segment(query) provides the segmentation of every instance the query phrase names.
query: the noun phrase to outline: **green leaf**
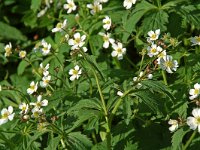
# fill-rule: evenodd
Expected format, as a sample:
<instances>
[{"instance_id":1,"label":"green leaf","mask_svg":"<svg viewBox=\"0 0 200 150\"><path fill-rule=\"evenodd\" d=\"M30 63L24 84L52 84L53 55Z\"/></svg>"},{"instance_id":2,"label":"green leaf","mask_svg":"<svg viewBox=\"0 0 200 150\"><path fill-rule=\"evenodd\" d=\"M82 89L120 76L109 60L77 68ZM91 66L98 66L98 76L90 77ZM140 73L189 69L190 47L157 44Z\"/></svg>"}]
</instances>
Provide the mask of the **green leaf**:
<instances>
[{"instance_id":1,"label":"green leaf","mask_svg":"<svg viewBox=\"0 0 200 150\"><path fill-rule=\"evenodd\" d=\"M39 9L41 4L41 0L32 0L31 3L31 9L35 12Z\"/></svg>"},{"instance_id":2,"label":"green leaf","mask_svg":"<svg viewBox=\"0 0 200 150\"><path fill-rule=\"evenodd\" d=\"M166 26L168 22L168 17L169 17L167 13L165 11L161 10L155 10L157 11L153 11L147 15L145 17L142 23L141 29L139 30L142 30L145 34L149 31L153 30L160 29L162 32L167 30L167 27Z\"/></svg>"},{"instance_id":3,"label":"green leaf","mask_svg":"<svg viewBox=\"0 0 200 150\"><path fill-rule=\"evenodd\" d=\"M190 130L186 130L183 128L181 128L175 132L172 137L172 142L171 140L172 144L172 150L176 150L181 149L181 148L182 144L181 146L183 138L187 132L191 131Z\"/></svg>"},{"instance_id":4,"label":"green leaf","mask_svg":"<svg viewBox=\"0 0 200 150\"><path fill-rule=\"evenodd\" d=\"M19 63L19 64L17 68L17 71L18 75L22 75L24 72L27 66L29 66L29 63L27 61L23 60Z\"/></svg>"},{"instance_id":5,"label":"green leaf","mask_svg":"<svg viewBox=\"0 0 200 150\"><path fill-rule=\"evenodd\" d=\"M9 25L5 23L1 22L0 23L0 36L1 36L7 39L21 40L24 41L26 40L26 38L21 32L21 31L16 28Z\"/></svg>"},{"instance_id":6,"label":"green leaf","mask_svg":"<svg viewBox=\"0 0 200 150\"><path fill-rule=\"evenodd\" d=\"M48 147L47 147L43 150L56 150L58 147L59 143L61 139L59 136L58 137L54 137L49 140Z\"/></svg>"}]
</instances>

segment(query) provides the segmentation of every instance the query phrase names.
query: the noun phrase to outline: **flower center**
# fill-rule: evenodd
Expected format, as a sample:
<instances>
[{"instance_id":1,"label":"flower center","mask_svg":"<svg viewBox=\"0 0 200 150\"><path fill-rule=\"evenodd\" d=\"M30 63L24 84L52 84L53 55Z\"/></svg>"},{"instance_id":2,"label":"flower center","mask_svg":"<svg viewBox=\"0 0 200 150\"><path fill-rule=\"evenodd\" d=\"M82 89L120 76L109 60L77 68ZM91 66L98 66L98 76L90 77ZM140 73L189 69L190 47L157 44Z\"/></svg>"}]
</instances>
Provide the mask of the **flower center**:
<instances>
[{"instance_id":1,"label":"flower center","mask_svg":"<svg viewBox=\"0 0 200 150\"><path fill-rule=\"evenodd\" d=\"M199 126L200 122L200 117L196 118L196 122Z\"/></svg>"},{"instance_id":2,"label":"flower center","mask_svg":"<svg viewBox=\"0 0 200 150\"><path fill-rule=\"evenodd\" d=\"M172 61L166 61L165 64L166 67L172 68L173 66L173 65Z\"/></svg>"},{"instance_id":3,"label":"flower center","mask_svg":"<svg viewBox=\"0 0 200 150\"><path fill-rule=\"evenodd\" d=\"M34 90L35 89L35 85L29 87L31 88L29 89Z\"/></svg>"},{"instance_id":4,"label":"flower center","mask_svg":"<svg viewBox=\"0 0 200 150\"><path fill-rule=\"evenodd\" d=\"M195 95L198 95L199 93L199 89L195 89L194 92Z\"/></svg>"},{"instance_id":5,"label":"flower center","mask_svg":"<svg viewBox=\"0 0 200 150\"><path fill-rule=\"evenodd\" d=\"M6 112L2 115L2 119L4 119L8 118L8 117L10 113L8 111Z\"/></svg>"},{"instance_id":6,"label":"flower center","mask_svg":"<svg viewBox=\"0 0 200 150\"><path fill-rule=\"evenodd\" d=\"M73 74L76 75L78 74L78 70L73 70Z\"/></svg>"},{"instance_id":7,"label":"flower center","mask_svg":"<svg viewBox=\"0 0 200 150\"><path fill-rule=\"evenodd\" d=\"M197 40L195 41L200 42L200 36L195 39Z\"/></svg>"},{"instance_id":8,"label":"flower center","mask_svg":"<svg viewBox=\"0 0 200 150\"><path fill-rule=\"evenodd\" d=\"M118 48L117 51L120 55L122 53L122 49L120 48Z\"/></svg>"},{"instance_id":9,"label":"flower center","mask_svg":"<svg viewBox=\"0 0 200 150\"><path fill-rule=\"evenodd\" d=\"M156 39L156 34L154 34L150 37L153 39Z\"/></svg>"},{"instance_id":10,"label":"flower center","mask_svg":"<svg viewBox=\"0 0 200 150\"><path fill-rule=\"evenodd\" d=\"M80 43L81 39L80 38L76 38L75 41L76 44Z\"/></svg>"},{"instance_id":11,"label":"flower center","mask_svg":"<svg viewBox=\"0 0 200 150\"><path fill-rule=\"evenodd\" d=\"M104 41L108 41L110 39L106 36L104 36L103 39Z\"/></svg>"},{"instance_id":12,"label":"flower center","mask_svg":"<svg viewBox=\"0 0 200 150\"><path fill-rule=\"evenodd\" d=\"M151 51L151 53L156 53L157 52L156 48L152 48Z\"/></svg>"},{"instance_id":13,"label":"flower center","mask_svg":"<svg viewBox=\"0 0 200 150\"><path fill-rule=\"evenodd\" d=\"M49 49L46 47L44 47L43 50L46 51Z\"/></svg>"},{"instance_id":14,"label":"flower center","mask_svg":"<svg viewBox=\"0 0 200 150\"><path fill-rule=\"evenodd\" d=\"M41 102L37 102L36 105L38 108L41 107Z\"/></svg>"},{"instance_id":15,"label":"flower center","mask_svg":"<svg viewBox=\"0 0 200 150\"><path fill-rule=\"evenodd\" d=\"M72 9L74 7L73 3L69 3L68 5L70 6L68 7Z\"/></svg>"}]
</instances>

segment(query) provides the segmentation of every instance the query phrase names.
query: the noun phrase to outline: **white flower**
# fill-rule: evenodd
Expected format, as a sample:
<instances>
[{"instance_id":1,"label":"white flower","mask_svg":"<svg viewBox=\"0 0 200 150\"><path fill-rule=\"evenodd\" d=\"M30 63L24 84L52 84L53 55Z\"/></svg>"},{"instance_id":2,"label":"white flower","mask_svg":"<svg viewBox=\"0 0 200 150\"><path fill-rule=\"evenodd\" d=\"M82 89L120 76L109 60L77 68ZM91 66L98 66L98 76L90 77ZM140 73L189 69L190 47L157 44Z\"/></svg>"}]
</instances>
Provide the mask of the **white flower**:
<instances>
[{"instance_id":1,"label":"white flower","mask_svg":"<svg viewBox=\"0 0 200 150\"><path fill-rule=\"evenodd\" d=\"M20 51L19 53L19 57L22 58L26 57L26 51Z\"/></svg>"},{"instance_id":2,"label":"white flower","mask_svg":"<svg viewBox=\"0 0 200 150\"><path fill-rule=\"evenodd\" d=\"M168 122L169 125L171 125L169 128L170 131L173 132L177 129L178 129L178 121L176 120L170 119Z\"/></svg>"},{"instance_id":3,"label":"white flower","mask_svg":"<svg viewBox=\"0 0 200 150\"><path fill-rule=\"evenodd\" d=\"M85 42L86 36L87 35L82 35L81 37L80 33L75 33L74 35L74 39L69 39L68 44L73 47L71 47L72 50L81 48L85 43L84 40Z\"/></svg>"},{"instance_id":4,"label":"white flower","mask_svg":"<svg viewBox=\"0 0 200 150\"><path fill-rule=\"evenodd\" d=\"M192 100L198 97L200 93L200 84L196 83L194 86L194 89L190 89L189 94L192 95L188 98L191 100Z\"/></svg>"},{"instance_id":5,"label":"white flower","mask_svg":"<svg viewBox=\"0 0 200 150\"><path fill-rule=\"evenodd\" d=\"M111 53L112 57L117 57L119 61L120 60L123 59L123 56L126 52L126 48L123 48L123 47L122 43L118 42L117 44L113 43L112 46L112 48L115 50Z\"/></svg>"},{"instance_id":6,"label":"white flower","mask_svg":"<svg viewBox=\"0 0 200 150\"><path fill-rule=\"evenodd\" d=\"M104 48L108 48L110 43L112 44L116 41L114 39L110 38L111 34L109 33L106 34L101 32L100 31L99 35L103 36L103 42L104 40L103 46Z\"/></svg>"},{"instance_id":7,"label":"white flower","mask_svg":"<svg viewBox=\"0 0 200 150\"><path fill-rule=\"evenodd\" d=\"M0 125L4 124L8 122L8 120L12 121L14 117L15 113L13 113L13 107L11 106L9 106L8 109L4 108L2 109L1 114Z\"/></svg>"},{"instance_id":8,"label":"white flower","mask_svg":"<svg viewBox=\"0 0 200 150\"><path fill-rule=\"evenodd\" d=\"M150 56L148 57L152 57L158 55L161 51L162 53L162 48L161 47L156 45L157 44L152 44L150 48L150 46L147 47L148 54L146 54Z\"/></svg>"},{"instance_id":9,"label":"white flower","mask_svg":"<svg viewBox=\"0 0 200 150\"><path fill-rule=\"evenodd\" d=\"M158 59L157 57L157 63L160 64L160 59L166 57L167 53L166 55L166 50L161 51L163 52L159 52L159 54L157 55Z\"/></svg>"},{"instance_id":10,"label":"white flower","mask_svg":"<svg viewBox=\"0 0 200 150\"><path fill-rule=\"evenodd\" d=\"M157 40L160 34L160 29L158 29L156 30L154 31L156 32L152 31L152 30L147 33L149 37L147 39L148 43L149 42Z\"/></svg>"},{"instance_id":11,"label":"white flower","mask_svg":"<svg viewBox=\"0 0 200 150\"><path fill-rule=\"evenodd\" d=\"M42 17L47 11L48 7L46 7L40 11L37 15L38 18Z\"/></svg>"},{"instance_id":12,"label":"white flower","mask_svg":"<svg viewBox=\"0 0 200 150\"><path fill-rule=\"evenodd\" d=\"M41 49L42 53L44 56L48 54L49 53L51 48L51 44L49 44L43 39L41 43L43 47Z\"/></svg>"},{"instance_id":13,"label":"white flower","mask_svg":"<svg viewBox=\"0 0 200 150\"><path fill-rule=\"evenodd\" d=\"M136 0L124 0L123 5L126 9L130 9L132 6L132 5L136 3Z\"/></svg>"},{"instance_id":14,"label":"white flower","mask_svg":"<svg viewBox=\"0 0 200 150\"><path fill-rule=\"evenodd\" d=\"M67 13L71 13L71 12L76 10L76 6L73 0L67 0L67 3L69 4L64 4L63 8L64 6L64 9L68 9Z\"/></svg>"},{"instance_id":15,"label":"white flower","mask_svg":"<svg viewBox=\"0 0 200 150\"><path fill-rule=\"evenodd\" d=\"M94 0L101 3L105 3L109 1L107 0Z\"/></svg>"},{"instance_id":16,"label":"white flower","mask_svg":"<svg viewBox=\"0 0 200 150\"><path fill-rule=\"evenodd\" d=\"M8 44L4 47L5 51L5 55L4 53L5 57L6 57L10 56L12 53L12 45L9 41L9 44Z\"/></svg>"},{"instance_id":17,"label":"white flower","mask_svg":"<svg viewBox=\"0 0 200 150\"><path fill-rule=\"evenodd\" d=\"M43 109L41 108L35 107L32 109L32 113L31 117L34 118L39 118L42 113L43 113Z\"/></svg>"},{"instance_id":18,"label":"white flower","mask_svg":"<svg viewBox=\"0 0 200 150\"><path fill-rule=\"evenodd\" d=\"M117 95L121 97L122 95L123 97L123 94L120 90L119 92L118 90Z\"/></svg>"},{"instance_id":19,"label":"white flower","mask_svg":"<svg viewBox=\"0 0 200 150\"><path fill-rule=\"evenodd\" d=\"M169 73L173 73L172 70L175 71L176 71L178 66L178 62L175 60L173 60L173 57L169 55L166 55L166 56L160 59L160 65L162 69L167 71Z\"/></svg>"},{"instance_id":20,"label":"white flower","mask_svg":"<svg viewBox=\"0 0 200 150\"><path fill-rule=\"evenodd\" d=\"M44 76L48 76L49 74L49 70L48 72L49 66L49 62L44 68L42 62L40 65L40 69L43 73Z\"/></svg>"},{"instance_id":21,"label":"white flower","mask_svg":"<svg viewBox=\"0 0 200 150\"><path fill-rule=\"evenodd\" d=\"M21 110L20 114L26 114L28 112L29 106L29 105L25 103L21 103L19 106L19 110L20 108Z\"/></svg>"},{"instance_id":22,"label":"white flower","mask_svg":"<svg viewBox=\"0 0 200 150\"><path fill-rule=\"evenodd\" d=\"M102 10L102 6L99 2L95 1L94 0L94 4L87 4L87 8L91 9L90 13L93 15L101 11Z\"/></svg>"},{"instance_id":23,"label":"white flower","mask_svg":"<svg viewBox=\"0 0 200 150\"><path fill-rule=\"evenodd\" d=\"M44 88L48 86L51 79L51 76L49 74L48 76L44 76L42 79L42 81L40 81L40 86Z\"/></svg>"},{"instance_id":24,"label":"white flower","mask_svg":"<svg viewBox=\"0 0 200 150\"><path fill-rule=\"evenodd\" d=\"M147 77L150 81L153 77L153 75L152 74L148 74Z\"/></svg>"},{"instance_id":25,"label":"white flower","mask_svg":"<svg viewBox=\"0 0 200 150\"><path fill-rule=\"evenodd\" d=\"M66 27L67 23L67 19L65 19L62 24L61 22L57 23L56 27L52 29L52 32L60 32Z\"/></svg>"},{"instance_id":26,"label":"white flower","mask_svg":"<svg viewBox=\"0 0 200 150\"><path fill-rule=\"evenodd\" d=\"M199 36L191 37L190 40L193 44L192 43L192 47L194 45L200 45L200 34Z\"/></svg>"},{"instance_id":27,"label":"white flower","mask_svg":"<svg viewBox=\"0 0 200 150\"><path fill-rule=\"evenodd\" d=\"M105 16L105 18L103 20L103 27L105 30L109 30L111 26L111 18L107 16Z\"/></svg>"},{"instance_id":28,"label":"white flower","mask_svg":"<svg viewBox=\"0 0 200 150\"><path fill-rule=\"evenodd\" d=\"M34 81L33 80L30 84L30 86L27 90L27 93L30 95L37 91L38 86L38 82L36 82L36 85Z\"/></svg>"},{"instance_id":29,"label":"white flower","mask_svg":"<svg viewBox=\"0 0 200 150\"><path fill-rule=\"evenodd\" d=\"M44 99L45 100L42 100L42 96L40 94L37 98L37 102L35 103L31 103L29 104L35 106L35 108L40 108L42 106L47 106L48 104L48 100Z\"/></svg>"},{"instance_id":30,"label":"white flower","mask_svg":"<svg viewBox=\"0 0 200 150\"><path fill-rule=\"evenodd\" d=\"M82 73L82 71L77 64L74 68L75 69L70 69L69 71L69 75L71 75L70 80L73 81L76 79L78 79Z\"/></svg>"},{"instance_id":31,"label":"white flower","mask_svg":"<svg viewBox=\"0 0 200 150\"><path fill-rule=\"evenodd\" d=\"M198 132L200 133L200 109L199 108L195 108L194 110L193 108L192 115L195 117L188 117L187 120L187 124L189 125L190 129L195 130L198 128Z\"/></svg>"}]
</instances>

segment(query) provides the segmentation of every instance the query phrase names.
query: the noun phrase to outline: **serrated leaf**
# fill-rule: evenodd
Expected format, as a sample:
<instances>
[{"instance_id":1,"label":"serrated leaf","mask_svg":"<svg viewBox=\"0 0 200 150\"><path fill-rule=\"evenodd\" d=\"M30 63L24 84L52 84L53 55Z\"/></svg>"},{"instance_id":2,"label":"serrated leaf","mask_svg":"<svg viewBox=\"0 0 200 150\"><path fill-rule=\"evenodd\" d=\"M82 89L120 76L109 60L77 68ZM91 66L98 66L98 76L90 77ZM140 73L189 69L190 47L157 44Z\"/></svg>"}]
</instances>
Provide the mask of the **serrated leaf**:
<instances>
[{"instance_id":1,"label":"serrated leaf","mask_svg":"<svg viewBox=\"0 0 200 150\"><path fill-rule=\"evenodd\" d=\"M0 23L0 36L6 38L4 39L9 39L20 40L25 41L26 39L26 38L21 32L21 31L16 28L9 25L5 23L1 22Z\"/></svg>"},{"instance_id":2,"label":"serrated leaf","mask_svg":"<svg viewBox=\"0 0 200 150\"><path fill-rule=\"evenodd\" d=\"M35 12L39 9L41 4L41 0L32 0L31 3L31 9Z\"/></svg>"},{"instance_id":3,"label":"serrated leaf","mask_svg":"<svg viewBox=\"0 0 200 150\"><path fill-rule=\"evenodd\" d=\"M145 34L149 31L153 30L160 29L162 32L167 30L167 27L166 26L168 22L168 17L169 17L167 13L165 11L161 10L156 10L158 11L153 11L147 15L145 17L142 23L141 29L139 30L142 30Z\"/></svg>"},{"instance_id":4,"label":"serrated leaf","mask_svg":"<svg viewBox=\"0 0 200 150\"><path fill-rule=\"evenodd\" d=\"M23 60L19 63L19 64L17 68L17 73L18 75L22 75L24 72L27 66L29 66L29 63L27 61Z\"/></svg>"},{"instance_id":5,"label":"serrated leaf","mask_svg":"<svg viewBox=\"0 0 200 150\"><path fill-rule=\"evenodd\" d=\"M181 146L184 135L189 131L191 130L185 130L182 128L181 128L179 129L174 133L172 137L172 142L171 140L172 144L172 150L177 150L181 149Z\"/></svg>"}]
</instances>

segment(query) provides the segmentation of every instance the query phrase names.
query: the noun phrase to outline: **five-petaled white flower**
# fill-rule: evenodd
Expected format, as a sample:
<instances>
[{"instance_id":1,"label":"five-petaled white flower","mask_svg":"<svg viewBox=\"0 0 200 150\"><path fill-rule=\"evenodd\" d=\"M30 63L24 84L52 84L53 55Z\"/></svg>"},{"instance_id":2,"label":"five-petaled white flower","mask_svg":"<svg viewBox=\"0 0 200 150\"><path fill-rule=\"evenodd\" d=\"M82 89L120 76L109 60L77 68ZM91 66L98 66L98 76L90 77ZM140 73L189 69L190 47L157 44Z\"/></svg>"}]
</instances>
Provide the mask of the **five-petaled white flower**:
<instances>
[{"instance_id":1,"label":"five-petaled white flower","mask_svg":"<svg viewBox=\"0 0 200 150\"><path fill-rule=\"evenodd\" d=\"M169 128L170 131L173 132L178 129L178 121L173 119L170 119L168 122L169 125L171 125Z\"/></svg>"},{"instance_id":2,"label":"five-petaled white flower","mask_svg":"<svg viewBox=\"0 0 200 150\"><path fill-rule=\"evenodd\" d=\"M19 57L22 58L26 57L26 51L20 51L19 53Z\"/></svg>"},{"instance_id":3,"label":"five-petaled white flower","mask_svg":"<svg viewBox=\"0 0 200 150\"><path fill-rule=\"evenodd\" d=\"M41 108L35 107L32 109L32 113L31 117L34 118L39 118L42 113L43 113L43 109Z\"/></svg>"},{"instance_id":4,"label":"five-petaled white flower","mask_svg":"<svg viewBox=\"0 0 200 150\"><path fill-rule=\"evenodd\" d=\"M112 56L113 57L117 57L119 61L120 60L123 59L123 56L126 52L126 48L123 48L123 47L122 43L118 42L117 44L113 43L112 46L112 47L114 50L114 52L113 50L111 54Z\"/></svg>"},{"instance_id":5,"label":"five-petaled white flower","mask_svg":"<svg viewBox=\"0 0 200 150\"><path fill-rule=\"evenodd\" d=\"M40 108L42 106L47 106L48 104L48 100L44 99L45 100L42 100L42 96L40 94L37 98L37 102L35 103L31 103L29 104L35 106L35 108Z\"/></svg>"},{"instance_id":6,"label":"five-petaled white flower","mask_svg":"<svg viewBox=\"0 0 200 150\"><path fill-rule=\"evenodd\" d=\"M49 70L48 72L49 67L49 63L44 67L42 63L40 64L39 73L41 69L41 73L42 72L44 76L48 76L49 74Z\"/></svg>"},{"instance_id":7,"label":"five-petaled white flower","mask_svg":"<svg viewBox=\"0 0 200 150\"><path fill-rule=\"evenodd\" d=\"M77 64L74 68L75 69L70 69L69 71L69 75L71 75L70 80L73 81L76 79L78 79L82 73L82 71Z\"/></svg>"},{"instance_id":8,"label":"five-petaled white flower","mask_svg":"<svg viewBox=\"0 0 200 150\"><path fill-rule=\"evenodd\" d=\"M109 30L111 26L111 18L107 16L105 16L105 18L103 20L103 27L105 30Z\"/></svg>"},{"instance_id":9,"label":"five-petaled white flower","mask_svg":"<svg viewBox=\"0 0 200 150\"><path fill-rule=\"evenodd\" d=\"M108 48L110 43L112 44L116 41L114 39L110 38L111 34L109 33L106 34L101 32L98 34L101 35L103 38L103 42L104 40L103 46L104 48Z\"/></svg>"},{"instance_id":10,"label":"five-petaled white flower","mask_svg":"<svg viewBox=\"0 0 200 150\"><path fill-rule=\"evenodd\" d=\"M68 10L67 13L71 13L71 12L76 10L76 6L73 0L67 0L67 4L63 4L65 5L63 6L65 10L66 8Z\"/></svg>"},{"instance_id":11,"label":"five-petaled white flower","mask_svg":"<svg viewBox=\"0 0 200 150\"><path fill-rule=\"evenodd\" d=\"M164 70L165 70L169 73L173 73L173 71L176 71L178 66L178 62L175 60L173 60L173 57L169 55L166 55L166 56L160 59L160 67Z\"/></svg>"},{"instance_id":12,"label":"five-petaled white flower","mask_svg":"<svg viewBox=\"0 0 200 150\"><path fill-rule=\"evenodd\" d=\"M154 41L158 39L160 34L160 29L158 29L156 30L154 31L156 32L152 31L152 30L147 33L149 37L147 39L148 42L150 42Z\"/></svg>"},{"instance_id":13,"label":"five-petaled white flower","mask_svg":"<svg viewBox=\"0 0 200 150\"><path fill-rule=\"evenodd\" d=\"M191 37L190 40L193 44L191 45L200 45L200 34L199 36Z\"/></svg>"},{"instance_id":14,"label":"five-petaled white flower","mask_svg":"<svg viewBox=\"0 0 200 150\"><path fill-rule=\"evenodd\" d=\"M52 32L60 32L66 27L67 23L67 19L65 19L62 24L61 22L57 23L56 27L52 29Z\"/></svg>"},{"instance_id":15,"label":"five-petaled white flower","mask_svg":"<svg viewBox=\"0 0 200 150\"><path fill-rule=\"evenodd\" d=\"M44 56L48 54L49 53L51 48L51 44L49 44L43 39L41 43L43 47L41 49L42 53Z\"/></svg>"},{"instance_id":16,"label":"five-petaled white flower","mask_svg":"<svg viewBox=\"0 0 200 150\"><path fill-rule=\"evenodd\" d=\"M190 89L189 94L192 95L188 98L191 100L192 100L198 97L200 93L200 84L196 83L194 86L194 89Z\"/></svg>"},{"instance_id":17,"label":"five-petaled white flower","mask_svg":"<svg viewBox=\"0 0 200 150\"><path fill-rule=\"evenodd\" d=\"M162 53L162 48L161 47L156 45L157 44L152 44L152 45L147 47L147 49L149 57L152 57L158 55L161 51Z\"/></svg>"},{"instance_id":18,"label":"five-petaled white flower","mask_svg":"<svg viewBox=\"0 0 200 150\"><path fill-rule=\"evenodd\" d=\"M124 0L123 5L126 9L130 9L131 8L133 4L135 4L137 0Z\"/></svg>"},{"instance_id":19,"label":"five-petaled white flower","mask_svg":"<svg viewBox=\"0 0 200 150\"><path fill-rule=\"evenodd\" d=\"M8 120L12 121L14 117L15 113L13 113L13 107L11 106L9 106L8 109L4 108L2 109L1 114L0 125L4 124L8 122Z\"/></svg>"},{"instance_id":20,"label":"five-petaled white flower","mask_svg":"<svg viewBox=\"0 0 200 150\"><path fill-rule=\"evenodd\" d=\"M200 109L198 108L194 108L196 109L193 109L192 113L193 117L188 117L187 120L187 124L189 125L190 129L195 130L198 128L198 132L200 133Z\"/></svg>"},{"instance_id":21,"label":"five-petaled white flower","mask_svg":"<svg viewBox=\"0 0 200 150\"><path fill-rule=\"evenodd\" d=\"M73 47L71 47L72 50L81 48L85 43L84 40L85 42L86 36L87 35L82 35L81 37L80 33L75 33L74 35L74 39L69 39L68 44Z\"/></svg>"},{"instance_id":22,"label":"five-petaled white flower","mask_svg":"<svg viewBox=\"0 0 200 150\"><path fill-rule=\"evenodd\" d=\"M87 4L87 8L91 9L90 13L93 15L101 11L102 9L102 4L97 1L94 1L94 4Z\"/></svg>"},{"instance_id":23,"label":"five-petaled white flower","mask_svg":"<svg viewBox=\"0 0 200 150\"><path fill-rule=\"evenodd\" d=\"M37 91L38 86L38 82L36 82L36 85L34 81L33 80L30 84L30 86L27 90L27 93L30 95Z\"/></svg>"},{"instance_id":24,"label":"five-petaled white flower","mask_svg":"<svg viewBox=\"0 0 200 150\"><path fill-rule=\"evenodd\" d=\"M49 74L48 76L44 76L42 79L42 81L40 81L40 86L44 88L48 86L51 79L51 76Z\"/></svg>"},{"instance_id":25,"label":"five-petaled white flower","mask_svg":"<svg viewBox=\"0 0 200 150\"><path fill-rule=\"evenodd\" d=\"M5 57L6 57L10 56L12 53L12 45L9 41L9 44L8 44L4 47L5 51L5 55L4 53Z\"/></svg>"},{"instance_id":26,"label":"five-petaled white flower","mask_svg":"<svg viewBox=\"0 0 200 150\"><path fill-rule=\"evenodd\" d=\"M29 105L25 103L21 103L19 106L19 110L20 108L21 110L20 114L26 114L28 112L29 106Z\"/></svg>"}]
</instances>

